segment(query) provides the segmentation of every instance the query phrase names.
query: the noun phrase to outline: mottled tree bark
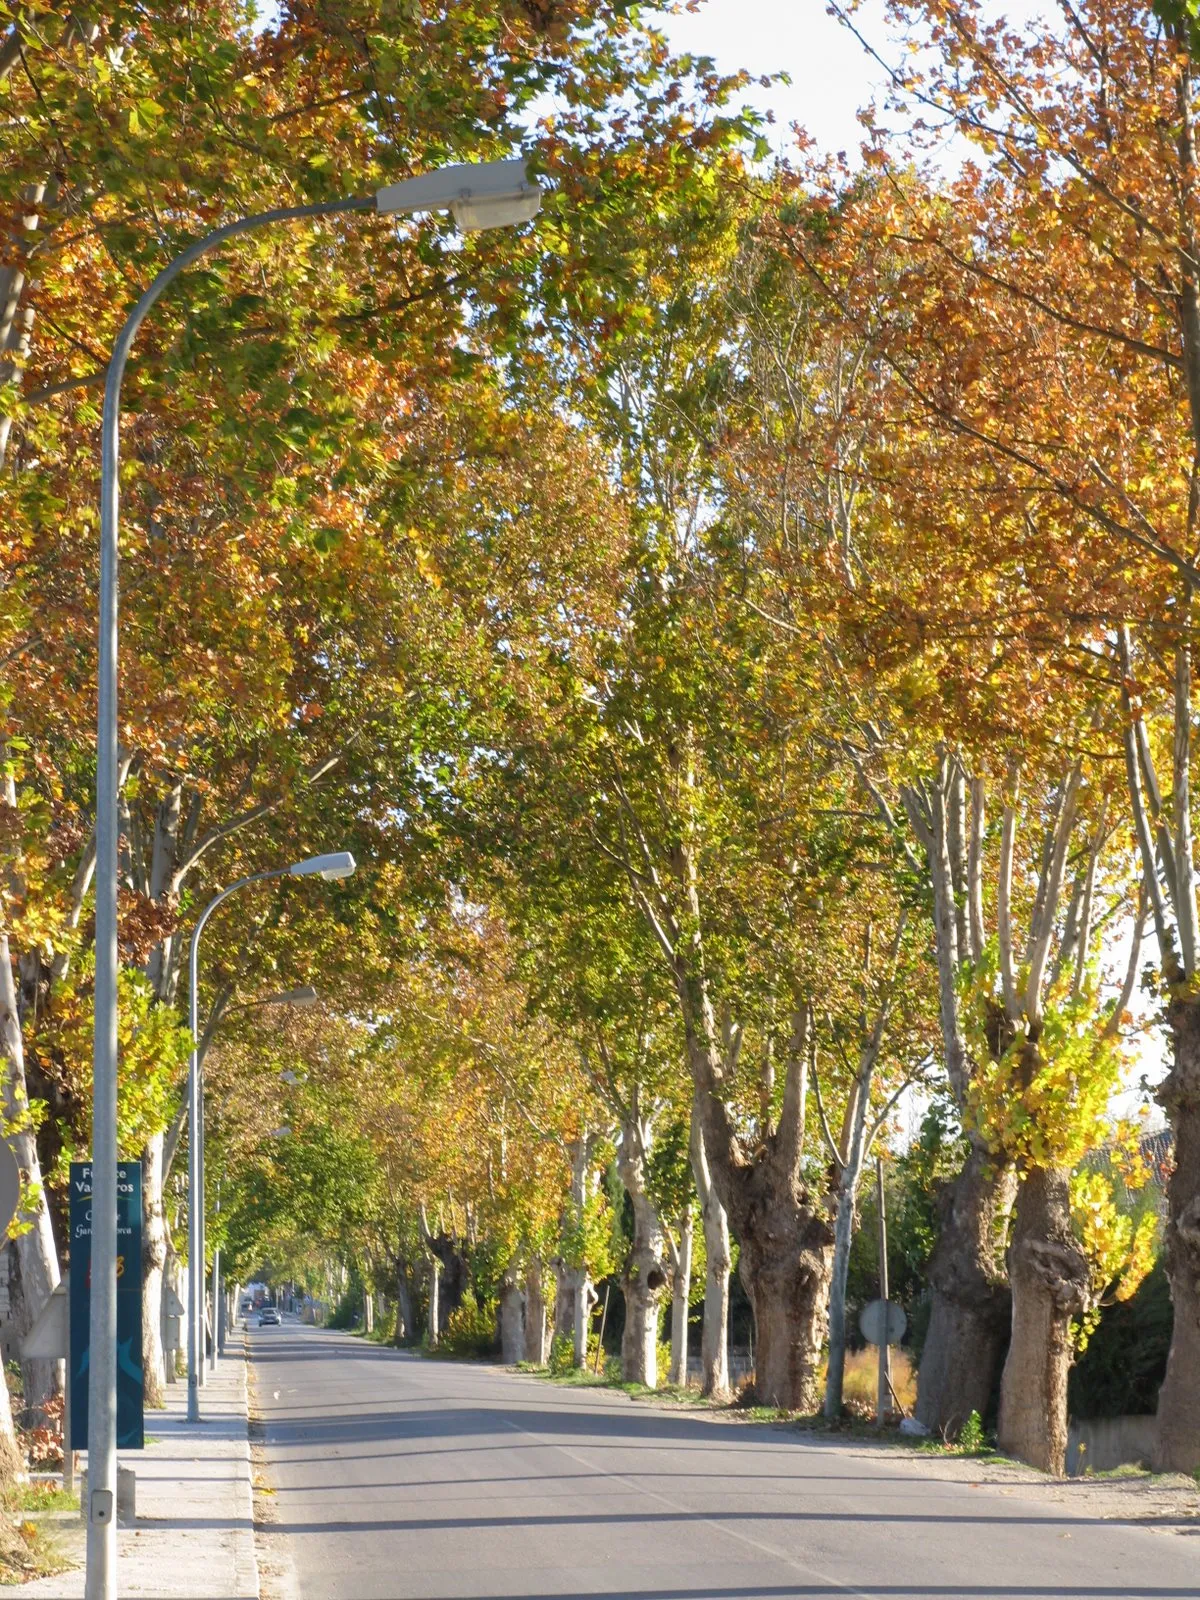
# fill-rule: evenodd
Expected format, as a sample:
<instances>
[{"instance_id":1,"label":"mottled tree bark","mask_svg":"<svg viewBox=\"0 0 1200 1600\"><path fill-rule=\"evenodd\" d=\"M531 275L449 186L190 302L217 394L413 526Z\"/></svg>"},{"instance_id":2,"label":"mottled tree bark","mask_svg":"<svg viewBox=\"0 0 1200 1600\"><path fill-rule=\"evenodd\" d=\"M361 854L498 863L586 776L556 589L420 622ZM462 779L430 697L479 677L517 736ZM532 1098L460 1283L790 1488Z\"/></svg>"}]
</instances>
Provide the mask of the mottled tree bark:
<instances>
[{"instance_id":1,"label":"mottled tree bark","mask_svg":"<svg viewBox=\"0 0 1200 1600\"><path fill-rule=\"evenodd\" d=\"M428 1341L431 1349L436 1348L440 1339L441 1325L440 1294L441 1264L437 1256L431 1254L428 1259Z\"/></svg>"},{"instance_id":2,"label":"mottled tree bark","mask_svg":"<svg viewBox=\"0 0 1200 1600\"><path fill-rule=\"evenodd\" d=\"M997 1165L980 1143L974 1142L960 1175L939 1196L941 1227L928 1270L933 1307L920 1362L916 1416L929 1430L944 1434L956 1431L973 1411L984 1417L988 1412L1011 1319L1011 1296L1001 1253L1001 1217L1008 1211L1016 1184L1012 1169Z\"/></svg>"},{"instance_id":3,"label":"mottled tree bark","mask_svg":"<svg viewBox=\"0 0 1200 1600\"><path fill-rule=\"evenodd\" d=\"M23 1457L16 1435L9 1391L6 1375L0 1371L0 1488L5 1488L14 1483L18 1473L23 1469Z\"/></svg>"},{"instance_id":4,"label":"mottled tree bark","mask_svg":"<svg viewBox=\"0 0 1200 1600\"><path fill-rule=\"evenodd\" d=\"M29 1225L16 1239L23 1307L22 1329L28 1332L60 1280L57 1251L43 1189L42 1175L34 1128L29 1123L24 1050L12 958L7 932L0 929L0 1102L6 1122L17 1129L7 1137L23 1176L30 1203L19 1215ZM23 1363L26 1408L37 1408L62 1391L62 1362L39 1359ZM5 793L6 802L15 806L15 794Z\"/></svg>"},{"instance_id":5,"label":"mottled tree bark","mask_svg":"<svg viewBox=\"0 0 1200 1600\"><path fill-rule=\"evenodd\" d=\"M622 1374L624 1381L639 1383L651 1389L658 1387L657 1355L659 1308L669 1283L664 1237L657 1211L645 1188L648 1135L645 1125L635 1118L625 1121L617 1154L617 1168L633 1210L633 1233L620 1278L625 1302L625 1323L622 1341Z\"/></svg>"},{"instance_id":6,"label":"mottled tree bark","mask_svg":"<svg viewBox=\"0 0 1200 1600\"><path fill-rule=\"evenodd\" d=\"M414 1297L409 1281L407 1263L399 1262L397 1266L397 1317L396 1328L393 1342L398 1347L413 1343L416 1336L416 1323Z\"/></svg>"},{"instance_id":7,"label":"mottled tree bark","mask_svg":"<svg viewBox=\"0 0 1200 1600\"><path fill-rule=\"evenodd\" d=\"M726 1209L740 1244L740 1272L754 1311L757 1335L755 1385L760 1403L808 1413L816 1409L818 1374L831 1272L833 1234L827 1201L813 1192L801 1176L803 1128L798 1119L803 1058L798 1052L789 1067L779 1128L766 1137L752 1156L743 1149L732 1113L714 1091L725 1076L712 1043L716 1031L708 1017L703 1038L687 1027L704 1141L713 1184Z\"/></svg>"},{"instance_id":8,"label":"mottled tree bark","mask_svg":"<svg viewBox=\"0 0 1200 1600\"><path fill-rule=\"evenodd\" d=\"M570 1263L560 1255L552 1263L556 1281L555 1320L555 1338L565 1334L572 1339L574 1366L582 1368L586 1363L590 1313L596 1298L587 1264ZM566 1237L583 1216L592 1188L591 1167L596 1138L584 1127L566 1148L572 1166L569 1208L563 1219L563 1232Z\"/></svg>"},{"instance_id":9,"label":"mottled tree bark","mask_svg":"<svg viewBox=\"0 0 1200 1600\"><path fill-rule=\"evenodd\" d=\"M699 1118L693 1114L691 1141L691 1162L701 1204L701 1217L705 1240L706 1270L701 1349L702 1392L706 1397L724 1399L730 1394L728 1331L731 1253L727 1215L711 1182Z\"/></svg>"},{"instance_id":10,"label":"mottled tree bark","mask_svg":"<svg viewBox=\"0 0 1200 1600\"><path fill-rule=\"evenodd\" d=\"M579 1368L586 1366L588 1351L588 1339L591 1311L598 1298L586 1269L575 1273L572 1326L574 1365Z\"/></svg>"},{"instance_id":11,"label":"mottled tree bark","mask_svg":"<svg viewBox=\"0 0 1200 1600\"><path fill-rule=\"evenodd\" d=\"M673 1269L669 1383L677 1387L686 1385L688 1378L688 1329L693 1251L693 1219L690 1203L678 1220L678 1241L673 1250Z\"/></svg>"},{"instance_id":12,"label":"mottled tree bark","mask_svg":"<svg viewBox=\"0 0 1200 1600\"><path fill-rule=\"evenodd\" d=\"M755 1351L755 1390L760 1404L808 1413L815 1412L819 1395L818 1374L830 1280L831 1232L827 1219L796 1198L789 1188L763 1184L756 1211L749 1210L753 1223L743 1231L736 1210L733 1216L741 1243L740 1272L754 1311L757 1339Z\"/></svg>"},{"instance_id":13,"label":"mottled tree bark","mask_svg":"<svg viewBox=\"0 0 1200 1600\"><path fill-rule=\"evenodd\" d=\"M987 1415L1008 1330L1011 1305L996 1219L1011 1203L1014 1179L1001 1162L993 1164L981 1142L974 1141L959 1177L942 1192L940 1235L928 1268L932 1298L931 1317L920 1364L916 1417L933 1432L957 1430L973 1411ZM975 1064L968 1051L959 999L960 962L979 962L986 944L983 897L986 786L979 777L969 780L969 816L960 761L944 752L935 777L901 791L904 807L922 850L932 896L939 990L939 1012L947 1077L960 1113L965 1115ZM1007 1021L1001 1031L1012 1037Z\"/></svg>"},{"instance_id":14,"label":"mottled tree bark","mask_svg":"<svg viewBox=\"0 0 1200 1600\"><path fill-rule=\"evenodd\" d=\"M553 1338L565 1337L573 1338L574 1319L575 1273L556 1257L552 1264L555 1283Z\"/></svg>"},{"instance_id":15,"label":"mottled tree bark","mask_svg":"<svg viewBox=\"0 0 1200 1600\"><path fill-rule=\"evenodd\" d=\"M1068 1173L1055 1169L1034 1168L1024 1175L1017 1196L1008 1271L1012 1290L1012 1336L1002 1378L998 1442L1002 1450L1045 1471L1061 1476L1065 1469L1067 1434L1067 1380L1072 1358L1071 1321L1085 1309L1090 1295L1090 1271L1085 1257L1071 1230Z\"/></svg>"},{"instance_id":16,"label":"mottled tree bark","mask_svg":"<svg viewBox=\"0 0 1200 1600\"><path fill-rule=\"evenodd\" d=\"M163 1201L165 1178L165 1129L151 1135L141 1153L143 1221L143 1363L147 1406L159 1406L164 1403L165 1359L161 1335L166 1240ZM148 878L139 886L156 905L172 904L183 786L176 782L157 807ZM174 993L174 947L178 940L172 935L154 945L145 970L159 1004L170 1004Z\"/></svg>"},{"instance_id":17,"label":"mottled tree bark","mask_svg":"<svg viewBox=\"0 0 1200 1600\"><path fill-rule=\"evenodd\" d=\"M827 1418L838 1418L842 1412L846 1346L846 1323L845 1312L850 1253L854 1224L856 1183L846 1181L843 1173L843 1182L839 1184L834 1246L830 1282L827 1372L823 1411Z\"/></svg>"},{"instance_id":18,"label":"mottled tree bark","mask_svg":"<svg viewBox=\"0 0 1200 1600\"><path fill-rule=\"evenodd\" d=\"M526 1265L525 1288L524 1361L537 1366L545 1366L548 1352L546 1300L544 1291L542 1262L539 1257L533 1255Z\"/></svg>"},{"instance_id":19,"label":"mottled tree bark","mask_svg":"<svg viewBox=\"0 0 1200 1600\"><path fill-rule=\"evenodd\" d=\"M502 1276L499 1294L498 1318L501 1349L501 1358L504 1364L514 1366L523 1359L525 1335L524 1322L525 1311L524 1298L516 1266L511 1264Z\"/></svg>"},{"instance_id":20,"label":"mottled tree bark","mask_svg":"<svg viewBox=\"0 0 1200 1600\"><path fill-rule=\"evenodd\" d=\"M1200 1001L1191 998L1173 1001L1167 1012L1174 1048L1173 1068L1158 1092L1174 1131L1174 1169L1168 1185L1165 1260L1174 1310L1173 1336L1158 1404L1158 1441L1154 1464L1158 1470L1192 1473L1200 1469Z\"/></svg>"},{"instance_id":21,"label":"mottled tree bark","mask_svg":"<svg viewBox=\"0 0 1200 1600\"><path fill-rule=\"evenodd\" d=\"M162 1189L162 1169L163 1131L150 1136L142 1155L143 1247L143 1359L145 1404L151 1408L164 1405L165 1357L161 1334L164 1273L167 1254L167 1244Z\"/></svg>"}]
</instances>

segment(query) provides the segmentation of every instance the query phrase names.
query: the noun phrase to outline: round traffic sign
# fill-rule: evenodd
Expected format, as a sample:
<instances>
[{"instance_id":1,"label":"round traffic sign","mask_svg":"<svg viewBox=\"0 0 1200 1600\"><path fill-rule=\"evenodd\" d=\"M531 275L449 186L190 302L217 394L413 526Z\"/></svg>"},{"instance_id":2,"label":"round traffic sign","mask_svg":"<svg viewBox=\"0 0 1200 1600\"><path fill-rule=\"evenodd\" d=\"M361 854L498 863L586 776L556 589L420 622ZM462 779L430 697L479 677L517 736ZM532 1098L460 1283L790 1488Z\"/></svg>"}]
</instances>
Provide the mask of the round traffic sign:
<instances>
[{"instance_id":1,"label":"round traffic sign","mask_svg":"<svg viewBox=\"0 0 1200 1600\"><path fill-rule=\"evenodd\" d=\"M885 1341L889 1345L899 1344L907 1327L907 1319L903 1309L898 1303L876 1299L868 1304L860 1314L859 1325L863 1337L871 1344L878 1345Z\"/></svg>"},{"instance_id":2,"label":"round traffic sign","mask_svg":"<svg viewBox=\"0 0 1200 1600\"><path fill-rule=\"evenodd\" d=\"M6 1140L0 1138L0 1233L6 1232L17 1212L20 1193L20 1171L14 1152Z\"/></svg>"}]
</instances>

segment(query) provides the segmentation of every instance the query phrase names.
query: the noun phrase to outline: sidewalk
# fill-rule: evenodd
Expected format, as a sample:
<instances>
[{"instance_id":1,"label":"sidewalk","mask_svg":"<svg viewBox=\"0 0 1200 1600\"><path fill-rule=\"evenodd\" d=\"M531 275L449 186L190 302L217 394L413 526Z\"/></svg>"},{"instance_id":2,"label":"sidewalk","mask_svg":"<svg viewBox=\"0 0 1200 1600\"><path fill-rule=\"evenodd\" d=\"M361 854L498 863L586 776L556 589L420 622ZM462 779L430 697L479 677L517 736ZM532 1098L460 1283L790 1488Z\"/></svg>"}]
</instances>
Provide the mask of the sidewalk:
<instances>
[{"instance_id":1,"label":"sidewalk","mask_svg":"<svg viewBox=\"0 0 1200 1600\"><path fill-rule=\"evenodd\" d=\"M167 1409L146 1412L146 1436L157 1441L140 1452L120 1452L120 1465L133 1468L137 1477L137 1526L118 1530L118 1593L122 1600L259 1600L259 1580L254 1545L251 1472L247 1422L247 1366L242 1335L229 1336L226 1355L201 1392L202 1423L190 1426L186 1420L186 1383L169 1384ZM84 1593L83 1565L74 1570L0 1591L6 1596L80 1600ZM86 1530L78 1514L65 1514L52 1530L59 1547L83 1562Z\"/></svg>"}]
</instances>

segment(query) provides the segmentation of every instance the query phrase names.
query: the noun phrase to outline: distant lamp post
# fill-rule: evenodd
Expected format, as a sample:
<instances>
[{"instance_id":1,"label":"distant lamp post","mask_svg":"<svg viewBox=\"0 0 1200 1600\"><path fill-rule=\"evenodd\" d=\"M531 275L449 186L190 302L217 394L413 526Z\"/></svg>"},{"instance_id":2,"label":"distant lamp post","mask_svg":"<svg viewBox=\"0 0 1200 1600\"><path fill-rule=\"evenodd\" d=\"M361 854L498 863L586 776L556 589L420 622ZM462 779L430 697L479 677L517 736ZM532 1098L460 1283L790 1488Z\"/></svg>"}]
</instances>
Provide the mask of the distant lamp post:
<instances>
[{"instance_id":1,"label":"distant lamp post","mask_svg":"<svg viewBox=\"0 0 1200 1600\"><path fill-rule=\"evenodd\" d=\"M540 189L528 176L523 159L455 165L393 184L375 194L275 209L231 221L192 243L160 272L132 308L117 337L107 368L101 436L100 570L98 626L94 1030L89 1420L89 1502L87 1508L86 1600L116 1600L116 1400L118 937L117 914L119 853L118 754L119 425L123 374L137 330L164 291L192 264L228 240L279 222L371 211L388 214L449 210L463 231L516 224L534 216L540 205Z\"/></svg>"},{"instance_id":2,"label":"distant lamp post","mask_svg":"<svg viewBox=\"0 0 1200 1600\"><path fill-rule=\"evenodd\" d=\"M204 1181L204 1129L199 1020L198 954L201 935L210 917L231 895L250 884L281 878L317 876L328 882L349 877L357 867L352 853L338 852L312 857L298 863L245 876L215 896L200 915L192 935L189 960L189 1025L193 1040L188 1079L189 1158L188 1173L189 1211L189 1278L190 1302L188 1321L188 1421L200 1421L199 1389L204 1377L203 1327L205 1306ZM214 1321L220 1284L214 1279ZM218 1341L214 1327L214 1358Z\"/></svg>"},{"instance_id":3,"label":"distant lamp post","mask_svg":"<svg viewBox=\"0 0 1200 1600\"><path fill-rule=\"evenodd\" d=\"M219 1240L213 1244L212 1299L215 1328L210 1350L209 1370L216 1371L218 1355L223 1357L226 1352L226 1328L225 1301L221 1293L221 1255ZM266 996L230 1009L243 1011L267 1007L312 1007L319 1002L318 990L311 986L303 986ZM211 1018L198 1047L201 1069L213 1026ZM200 1115L202 1134L206 1132L207 1125L201 1088ZM219 1179L213 1214L219 1215L221 1209ZM203 1211L201 1217L201 1252L206 1253ZM201 1186L203 1190L204 1147L202 1138L201 1149ZM204 1386L204 1366L201 1362L200 1383ZM335 875L327 872L323 876L330 877Z\"/></svg>"}]
</instances>

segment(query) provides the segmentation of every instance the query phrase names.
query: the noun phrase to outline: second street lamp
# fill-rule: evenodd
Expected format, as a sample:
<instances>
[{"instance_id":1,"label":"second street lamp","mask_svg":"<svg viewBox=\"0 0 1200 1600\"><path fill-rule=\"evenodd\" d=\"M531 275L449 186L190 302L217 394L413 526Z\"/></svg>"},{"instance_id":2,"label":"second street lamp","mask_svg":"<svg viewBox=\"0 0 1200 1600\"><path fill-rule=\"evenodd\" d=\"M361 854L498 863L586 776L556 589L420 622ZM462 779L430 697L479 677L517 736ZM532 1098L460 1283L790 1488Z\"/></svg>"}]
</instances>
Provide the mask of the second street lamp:
<instances>
[{"instance_id":1,"label":"second street lamp","mask_svg":"<svg viewBox=\"0 0 1200 1600\"><path fill-rule=\"evenodd\" d=\"M100 580L98 635L95 917L95 997L92 1144L92 1257L90 1309L89 1500L87 1508L86 1600L116 1600L116 1473L117 1074L118 878L118 676L119 432L121 389L126 362L138 329L161 295L189 266L227 240L278 222L370 211L387 214L450 210L462 230L511 225L530 219L540 206L540 191L520 160L449 166L365 196L273 210L232 221L193 243L159 273L131 310L115 342L107 370L101 435Z\"/></svg>"},{"instance_id":2,"label":"second street lamp","mask_svg":"<svg viewBox=\"0 0 1200 1600\"><path fill-rule=\"evenodd\" d=\"M192 935L189 958L189 1026L193 1040L188 1079L189 1162L188 1167L189 1217L188 1404L188 1421L200 1421L199 1388L203 1380L204 1358L203 1338L205 1299L204 1188L204 1129L199 1018L198 965L199 941L210 916L236 891L251 884L286 877L318 876L329 882L347 877L355 871L354 856L347 851L312 857L295 864L244 876L216 895L200 915Z\"/></svg>"}]
</instances>

